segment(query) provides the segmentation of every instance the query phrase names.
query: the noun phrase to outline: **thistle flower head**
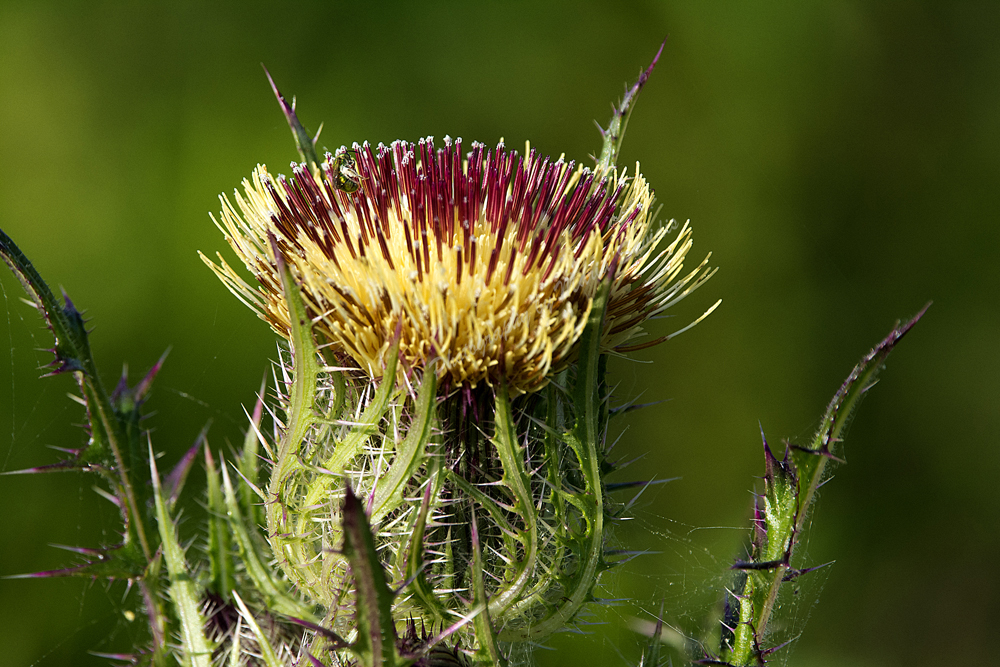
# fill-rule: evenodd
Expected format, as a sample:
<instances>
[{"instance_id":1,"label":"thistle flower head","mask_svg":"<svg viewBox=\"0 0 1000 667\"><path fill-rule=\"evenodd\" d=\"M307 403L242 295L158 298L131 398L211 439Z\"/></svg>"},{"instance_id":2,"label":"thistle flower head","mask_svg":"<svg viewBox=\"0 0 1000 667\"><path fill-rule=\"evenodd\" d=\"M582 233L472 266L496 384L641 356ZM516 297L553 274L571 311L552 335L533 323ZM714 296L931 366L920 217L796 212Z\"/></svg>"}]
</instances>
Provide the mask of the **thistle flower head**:
<instances>
[{"instance_id":1,"label":"thistle flower head","mask_svg":"<svg viewBox=\"0 0 1000 667\"><path fill-rule=\"evenodd\" d=\"M440 379L450 386L504 383L513 394L539 390L553 372L571 362L599 286L606 278L612 281L602 343L603 349L632 350L644 322L695 289L710 276L704 262L688 274L679 276L692 239L686 224L667 247L659 248L671 227L654 225L653 194L637 167L634 177L610 168L596 172L563 159L542 158L528 145L523 156L499 144L493 151L478 142L464 155L462 141L445 138L443 148L435 147L433 138L373 148L366 143L328 154L317 170L292 163L292 177L272 177L262 165L235 195L236 205L223 196L220 230L261 286L253 289L220 256L218 265L206 260L227 286L283 336L289 337L289 315L282 294L275 251L293 268L320 342L341 359L347 358L372 377L379 377L397 335L402 366L422 368L435 358Z\"/></svg>"}]
</instances>

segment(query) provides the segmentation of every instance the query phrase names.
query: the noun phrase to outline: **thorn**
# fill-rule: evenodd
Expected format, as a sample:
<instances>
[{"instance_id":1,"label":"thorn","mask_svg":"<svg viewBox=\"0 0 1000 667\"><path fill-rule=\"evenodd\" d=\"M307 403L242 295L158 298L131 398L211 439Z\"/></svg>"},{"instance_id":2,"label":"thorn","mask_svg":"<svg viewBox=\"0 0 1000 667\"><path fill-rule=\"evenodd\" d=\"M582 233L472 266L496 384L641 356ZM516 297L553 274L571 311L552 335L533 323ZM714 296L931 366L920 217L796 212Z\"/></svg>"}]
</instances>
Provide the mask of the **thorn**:
<instances>
[{"instance_id":1,"label":"thorn","mask_svg":"<svg viewBox=\"0 0 1000 667\"><path fill-rule=\"evenodd\" d=\"M235 463L229 462L233 469L255 494L265 502L269 502L265 493L256 485L251 482L238 468ZM220 469L225 466L220 465ZM270 502L277 502L275 500Z\"/></svg>"},{"instance_id":2,"label":"thorn","mask_svg":"<svg viewBox=\"0 0 1000 667\"><path fill-rule=\"evenodd\" d=\"M80 449L77 449L60 447L52 445L47 445L48 448L65 454L69 454L73 456L78 456L84 450Z\"/></svg>"},{"instance_id":3,"label":"thorn","mask_svg":"<svg viewBox=\"0 0 1000 667\"><path fill-rule=\"evenodd\" d=\"M663 399L661 400L639 404L631 402L608 411L611 416L615 416L622 414L649 407L653 407L670 401L671 399ZM622 348L615 348L619 351L622 351Z\"/></svg>"},{"instance_id":4,"label":"thorn","mask_svg":"<svg viewBox=\"0 0 1000 667\"><path fill-rule=\"evenodd\" d=\"M34 474L52 472L75 471L85 471L87 468L71 460L62 462L31 468L0 472L0 476L9 475Z\"/></svg>"},{"instance_id":5,"label":"thorn","mask_svg":"<svg viewBox=\"0 0 1000 667\"><path fill-rule=\"evenodd\" d=\"M638 550L616 549L604 551L604 556L629 555L633 556L644 555L655 555L663 553L662 551L648 550Z\"/></svg>"},{"instance_id":6,"label":"thorn","mask_svg":"<svg viewBox=\"0 0 1000 667\"><path fill-rule=\"evenodd\" d=\"M121 375L117 384L112 392L110 399L114 405L119 404L121 397L128 395L128 363L124 361Z\"/></svg>"},{"instance_id":7,"label":"thorn","mask_svg":"<svg viewBox=\"0 0 1000 667\"><path fill-rule=\"evenodd\" d=\"M91 565L90 563L85 563L78 566L54 570L41 571L33 573L13 575L7 575L0 577L0 579L22 579L67 577L76 575L83 571Z\"/></svg>"},{"instance_id":8,"label":"thorn","mask_svg":"<svg viewBox=\"0 0 1000 667\"><path fill-rule=\"evenodd\" d=\"M790 457L789 444L785 442L785 453L783 459L780 461L774 456L766 440L762 426L760 428L765 457L765 472L764 479L767 492L771 491L775 483L779 480L790 484L795 482L796 478L796 472L795 467Z\"/></svg>"},{"instance_id":9,"label":"thorn","mask_svg":"<svg viewBox=\"0 0 1000 667\"><path fill-rule=\"evenodd\" d=\"M206 443L207 432L211 425L211 420L203 428L196 439L195 443L188 450L163 481L163 489L169 505L173 507L184 485L186 478L199 451Z\"/></svg>"},{"instance_id":10,"label":"thorn","mask_svg":"<svg viewBox=\"0 0 1000 667\"><path fill-rule=\"evenodd\" d=\"M656 555L663 552L650 550L607 550L602 556L602 560L605 565L603 569L606 570L628 563L640 556L647 555ZM625 557L612 561L606 559L610 556L625 556Z\"/></svg>"},{"instance_id":11,"label":"thorn","mask_svg":"<svg viewBox=\"0 0 1000 667\"><path fill-rule=\"evenodd\" d=\"M642 343L626 346L619 346L614 348L615 351L619 353L626 353L643 350L660 344L668 340L681 332L675 332L675 334L661 336L653 340Z\"/></svg>"},{"instance_id":12,"label":"thorn","mask_svg":"<svg viewBox=\"0 0 1000 667\"><path fill-rule=\"evenodd\" d=\"M63 309L65 314L82 319L79 312L74 305L64 288L60 287L60 290L65 304Z\"/></svg>"},{"instance_id":13,"label":"thorn","mask_svg":"<svg viewBox=\"0 0 1000 667\"><path fill-rule=\"evenodd\" d=\"M800 637L797 634L796 636L776 646L766 649L759 649L758 647L758 652L761 658L776 652L779 650L788 646Z\"/></svg>"},{"instance_id":14,"label":"thorn","mask_svg":"<svg viewBox=\"0 0 1000 667\"><path fill-rule=\"evenodd\" d=\"M293 105L289 105L277 87L265 65L261 63L273 92L275 95L282 110L291 125L291 118L295 118L294 105L294 100Z\"/></svg>"},{"instance_id":15,"label":"thorn","mask_svg":"<svg viewBox=\"0 0 1000 667\"><path fill-rule=\"evenodd\" d=\"M483 603L474 608L466 615L447 628L444 629L437 635L428 640L422 651L418 652L418 657L426 654L432 648L443 641L450 636L472 621L478 616L486 611L487 605Z\"/></svg>"},{"instance_id":16,"label":"thorn","mask_svg":"<svg viewBox=\"0 0 1000 667\"><path fill-rule=\"evenodd\" d=\"M643 485L633 497L619 512L619 516L623 515L631 509L645 492L654 482L651 482Z\"/></svg>"},{"instance_id":17,"label":"thorn","mask_svg":"<svg viewBox=\"0 0 1000 667\"><path fill-rule=\"evenodd\" d=\"M68 372L84 372L84 368L79 360L75 358L62 358L57 354L57 358L52 362L42 368L52 367L56 367L56 369L40 376L43 378L53 377Z\"/></svg>"},{"instance_id":18,"label":"thorn","mask_svg":"<svg viewBox=\"0 0 1000 667\"><path fill-rule=\"evenodd\" d=\"M113 504L121 510L123 510L125 506L121 498L102 488L97 486L95 486L91 489L100 496Z\"/></svg>"},{"instance_id":19,"label":"thorn","mask_svg":"<svg viewBox=\"0 0 1000 667\"><path fill-rule=\"evenodd\" d=\"M172 350L172 346L168 346L167 348L155 364L147 373L141 381L137 384L133 390L133 400L138 404L143 401L151 386L153 381L161 369L167 357Z\"/></svg>"},{"instance_id":20,"label":"thorn","mask_svg":"<svg viewBox=\"0 0 1000 667\"><path fill-rule=\"evenodd\" d=\"M286 617L292 622L315 632L333 643L335 649L346 647L350 644L332 630L306 620L294 617Z\"/></svg>"},{"instance_id":21,"label":"thorn","mask_svg":"<svg viewBox=\"0 0 1000 667\"><path fill-rule=\"evenodd\" d=\"M777 560L756 562L739 560L734 563L730 568L731 570L754 571L764 571L776 569L783 566L787 567L789 563L784 559Z\"/></svg>"},{"instance_id":22,"label":"thorn","mask_svg":"<svg viewBox=\"0 0 1000 667\"><path fill-rule=\"evenodd\" d=\"M828 566L833 564L836 561L832 561L808 568L796 570L797 569L791 569L783 576L782 581L787 582L804 575Z\"/></svg>"},{"instance_id":23,"label":"thorn","mask_svg":"<svg viewBox=\"0 0 1000 667\"><path fill-rule=\"evenodd\" d=\"M808 454L824 457L842 464L846 464L846 460L832 454L827 444L825 444L819 449L813 449L793 444L790 444L789 447L798 451Z\"/></svg>"},{"instance_id":24,"label":"thorn","mask_svg":"<svg viewBox=\"0 0 1000 667\"><path fill-rule=\"evenodd\" d=\"M92 651L88 651L89 654L99 658L122 661L137 664L139 659L139 655L119 653L107 653Z\"/></svg>"},{"instance_id":25,"label":"thorn","mask_svg":"<svg viewBox=\"0 0 1000 667\"><path fill-rule=\"evenodd\" d=\"M267 375L265 373L262 379L261 387L257 394L257 398L253 412L251 417L254 424L259 425L262 418L264 403L264 399L267 383Z\"/></svg>"},{"instance_id":26,"label":"thorn","mask_svg":"<svg viewBox=\"0 0 1000 667\"><path fill-rule=\"evenodd\" d=\"M607 492L611 492L641 486L645 487L645 486L661 484L680 480L682 477L671 478L643 481L638 481L615 483L610 483L605 486Z\"/></svg>"},{"instance_id":27,"label":"thorn","mask_svg":"<svg viewBox=\"0 0 1000 667\"><path fill-rule=\"evenodd\" d=\"M293 135L301 160L311 168L318 168L319 162L314 151L314 142L300 122L295 112L295 102L289 105L277 87L266 67L261 63L273 92L276 97Z\"/></svg>"}]
</instances>

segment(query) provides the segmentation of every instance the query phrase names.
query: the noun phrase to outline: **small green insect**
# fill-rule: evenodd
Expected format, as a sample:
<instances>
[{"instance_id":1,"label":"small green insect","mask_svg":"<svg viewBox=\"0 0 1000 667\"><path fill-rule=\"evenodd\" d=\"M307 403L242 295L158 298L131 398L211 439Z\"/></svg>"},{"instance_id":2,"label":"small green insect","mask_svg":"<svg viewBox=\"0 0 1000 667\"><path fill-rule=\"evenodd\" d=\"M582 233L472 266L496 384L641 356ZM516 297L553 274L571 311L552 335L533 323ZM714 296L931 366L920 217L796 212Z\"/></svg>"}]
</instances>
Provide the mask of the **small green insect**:
<instances>
[{"instance_id":1,"label":"small green insect","mask_svg":"<svg viewBox=\"0 0 1000 667\"><path fill-rule=\"evenodd\" d=\"M332 186L349 194L357 191L360 187L362 178L357 169L355 158L355 151L342 148L336 152L331 162L331 168L329 173L333 181Z\"/></svg>"}]
</instances>

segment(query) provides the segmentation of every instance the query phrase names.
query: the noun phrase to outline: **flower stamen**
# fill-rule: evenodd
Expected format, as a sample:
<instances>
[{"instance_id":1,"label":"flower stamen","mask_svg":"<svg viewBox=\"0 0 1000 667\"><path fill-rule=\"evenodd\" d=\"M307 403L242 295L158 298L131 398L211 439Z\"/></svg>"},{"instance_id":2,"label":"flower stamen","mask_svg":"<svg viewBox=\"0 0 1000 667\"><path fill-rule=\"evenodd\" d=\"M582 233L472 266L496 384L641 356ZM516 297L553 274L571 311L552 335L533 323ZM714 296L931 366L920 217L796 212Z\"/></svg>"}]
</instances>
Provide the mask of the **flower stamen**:
<instances>
[{"instance_id":1,"label":"flower stamen","mask_svg":"<svg viewBox=\"0 0 1000 667\"><path fill-rule=\"evenodd\" d=\"M433 356L440 359L438 375L452 386L504 383L515 394L541 389L552 373L571 361L600 282L613 275L603 346L625 351L645 321L700 285L711 273L703 264L685 277L677 279L691 242L687 224L665 250L656 251L667 230L654 225L652 192L642 177L608 169L598 173L562 159L541 158L528 144L524 157L500 144L493 151L476 142L463 159L462 140L445 137L443 148L436 148L432 138L372 147L366 143L328 155L315 171L293 163L291 178L273 177L260 165L233 205L224 197L220 229L262 287L254 291L225 261L209 264L236 295L256 309L280 335L288 336L289 322L267 234L274 233L281 258L293 269L322 345L376 376L384 365L397 327L400 331L401 368L424 368Z\"/></svg>"}]
</instances>

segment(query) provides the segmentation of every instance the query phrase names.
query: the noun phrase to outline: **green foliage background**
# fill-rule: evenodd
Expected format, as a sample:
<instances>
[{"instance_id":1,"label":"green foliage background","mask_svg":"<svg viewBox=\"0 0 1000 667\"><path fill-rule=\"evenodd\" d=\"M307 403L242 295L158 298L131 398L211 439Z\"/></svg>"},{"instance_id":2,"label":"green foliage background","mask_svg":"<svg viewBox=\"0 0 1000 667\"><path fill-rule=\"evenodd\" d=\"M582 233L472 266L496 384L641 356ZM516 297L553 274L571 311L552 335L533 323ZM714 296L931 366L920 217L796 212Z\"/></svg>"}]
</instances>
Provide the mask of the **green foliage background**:
<instances>
[{"instance_id":1,"label":"green foliage background","mask_svg":"<svg viewBox=\"0 0 1000 667\"><path fill-rule=\"evenodd\" d=\"M933 299L936 304L896 353L849 434L846 465L823 490L805 555L811 564L834 560L818 607L807 590L798 620L811 616L790 664L820 666L973 664L987 658L1000 605L1000 506L997 502L1000 356L998 159L1000 91L999 5L992 2L611 2L419 3L0 2L0 223L53 285L62 285L91 318L96 356L111 382L125 360L137 377L173 346L151 401L154 445L173 463L209 419L216 449L239 439L243 416L274 354L275 336L220 285L194 254L225 248L207 213L261 161L286 173L295 148L258 63L264 61L285 93L298 96L300 116L329 145L449 135L520 147L527 138L542 152L583 160L600 146L595 126L670 33L664 54L632 117L623 162L639 160L668 216L694 221L697 259L710 249L720 274L657 328L678 329L720 296L724 306L691 333L637 356L654 364L619 363L620 395L668 401L632 415L619 450L625 460L643 454L630 476L682 477L642 497L635 520L616 529L622 545L655 550L610 576L606 596L638 599L601 616L591 636L562 635L537 656L543 664L627 664L638 655L625 619L666 601L666 621L688 625L701 614L744 535L755 477L762 472L758 420L771 440L808 438L826 402L855 362L901 318ZM69 580L0 580L0 665L106 665L84 652L124 650L135 628L119 611L125 586ZM0 471L56 461L47 446L78 447L82 409L65 398L70 379L36 380L49 338L5 271L0 331L12 353L0 355ZM114 539L114 513L84 478L67 475L0 477L0 575L64 566L73 557L47 544L91 545ZM198 538L193 519L182 525L182 536Z\"/></svg>"}]
</instances>

